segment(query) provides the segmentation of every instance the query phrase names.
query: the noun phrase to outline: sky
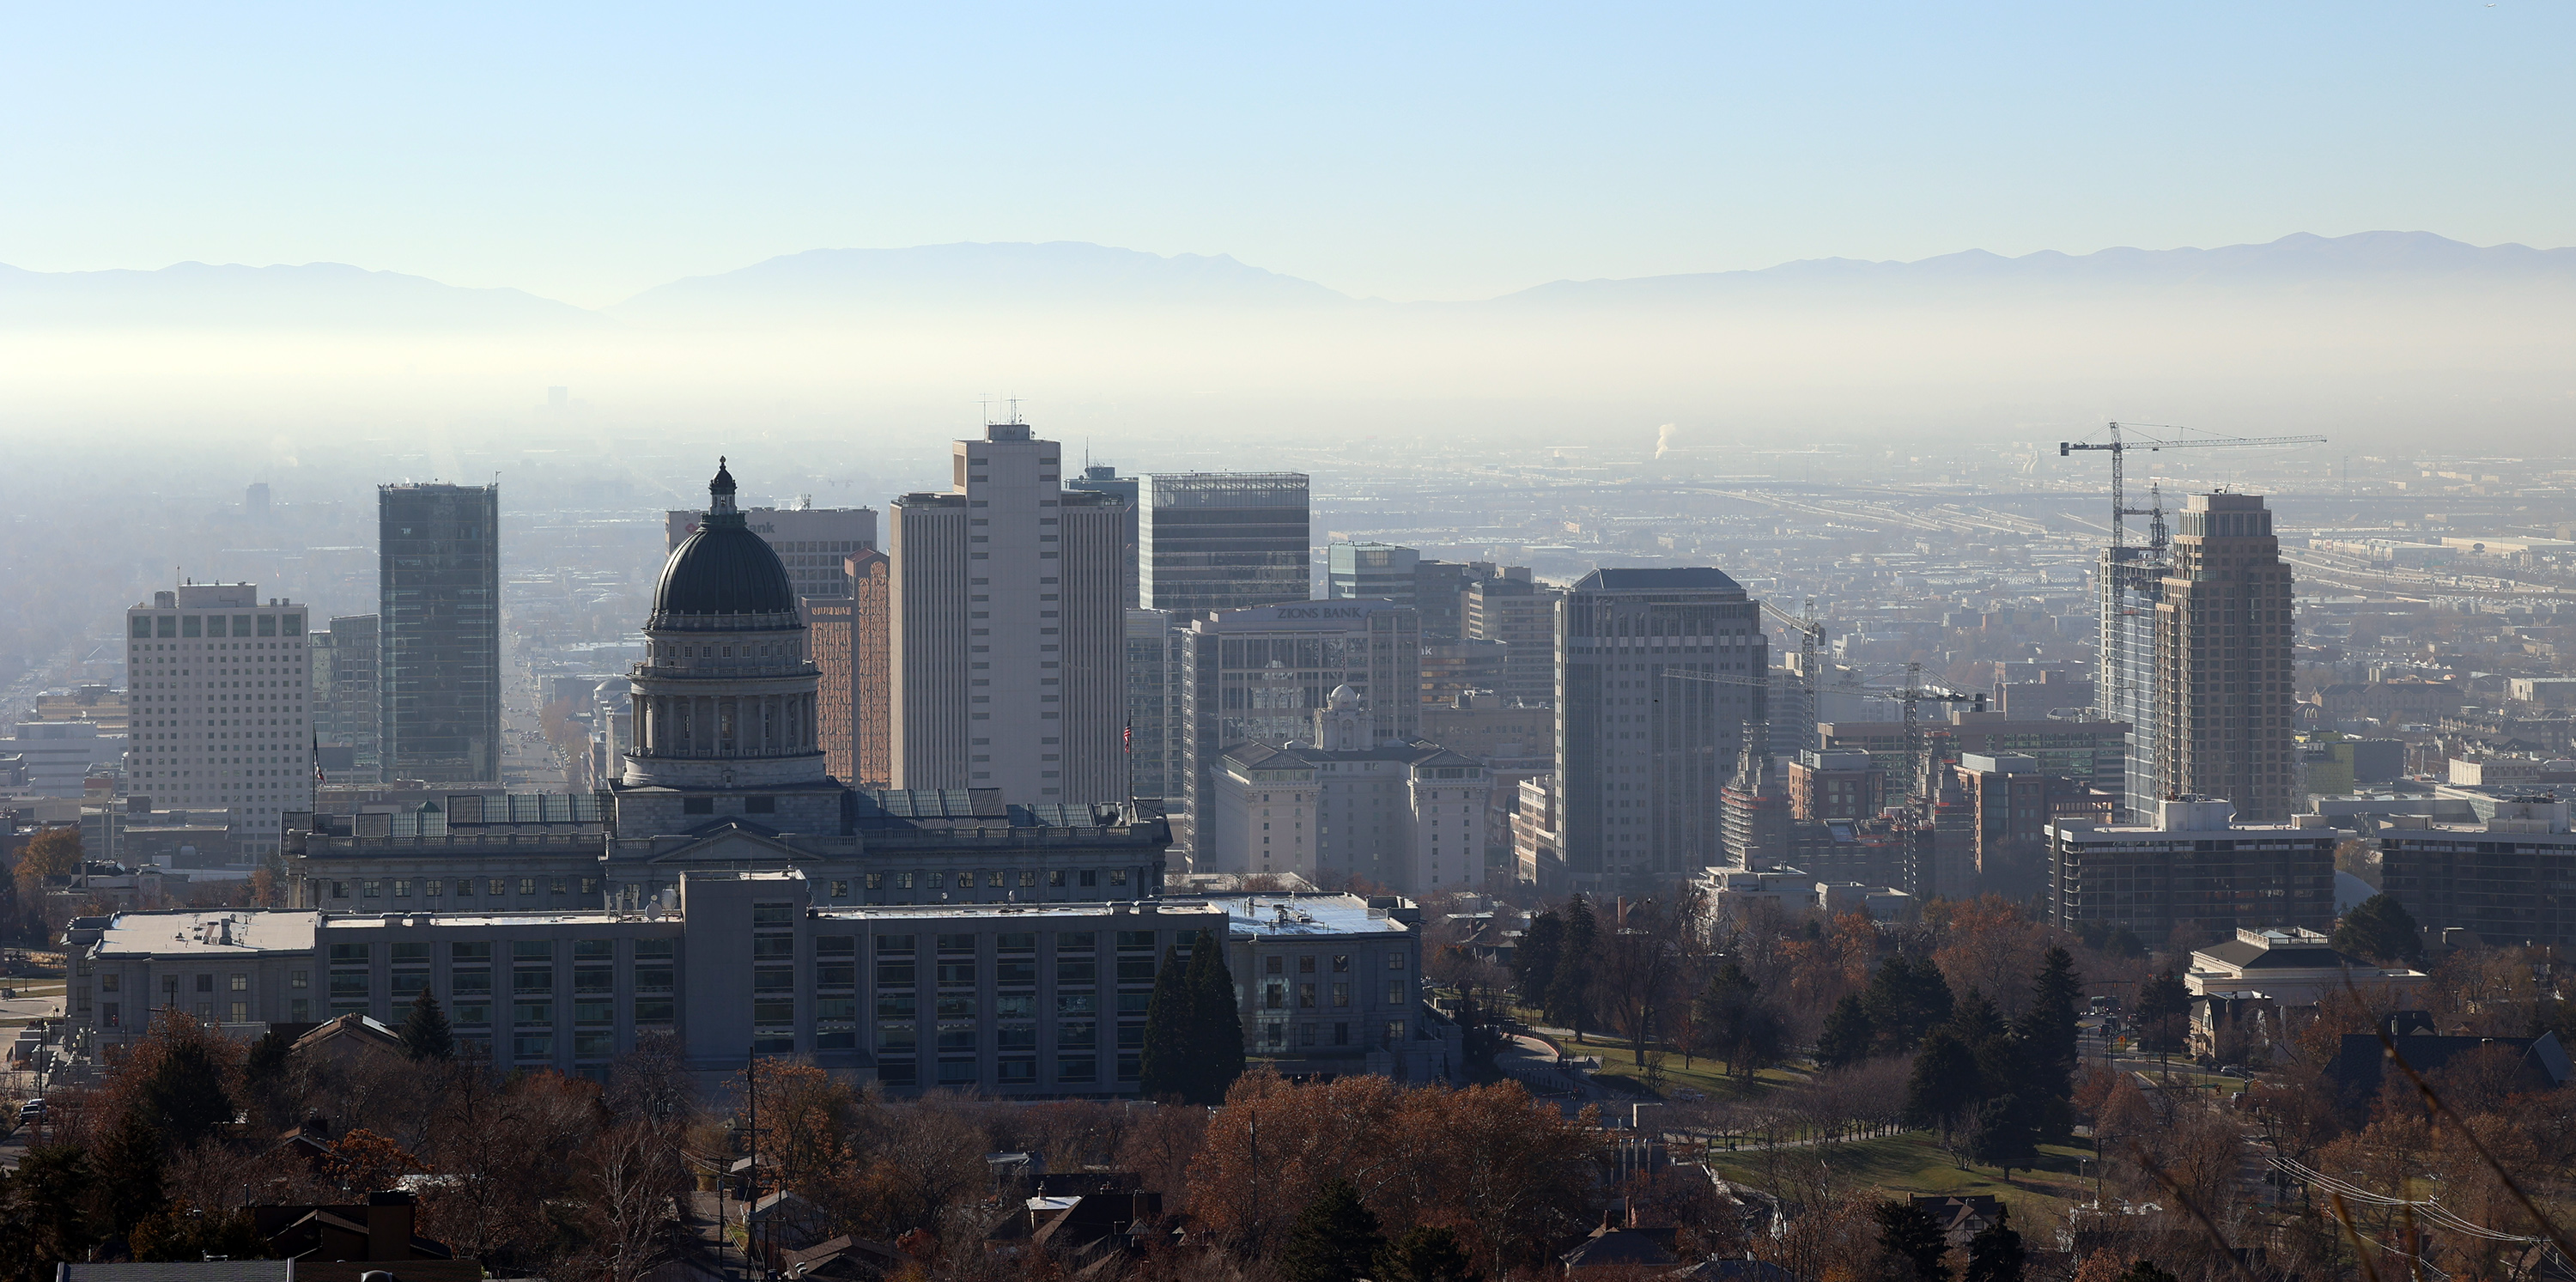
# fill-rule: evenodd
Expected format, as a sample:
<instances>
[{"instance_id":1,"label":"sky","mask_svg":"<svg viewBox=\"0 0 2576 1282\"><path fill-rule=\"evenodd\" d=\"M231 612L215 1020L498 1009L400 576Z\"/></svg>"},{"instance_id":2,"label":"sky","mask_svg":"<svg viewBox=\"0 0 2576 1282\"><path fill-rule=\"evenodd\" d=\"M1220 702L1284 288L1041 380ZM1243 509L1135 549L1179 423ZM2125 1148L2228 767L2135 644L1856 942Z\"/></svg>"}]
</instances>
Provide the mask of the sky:
<instances>
[{"instance_id":1,"label":"sky","mask_svg":"<svg viewBox=\"0 0 2576 1282\"><path fill-rule=\"evenodd\" d=\"M886 5L882 6L40 5L0 6L0 263L47 271L332 261L605 306L656 284L813 248L1073 239L1166 253L1223 254L1358 295L1410 300L1488 297L1546 281L1760 267L1794 259L2222 244L2381 229L2425 230L2476 243L2576 244L2576 166L2567 162L2576 6L2531 0L2139 5Z\"/></svg>"}]
</instances>

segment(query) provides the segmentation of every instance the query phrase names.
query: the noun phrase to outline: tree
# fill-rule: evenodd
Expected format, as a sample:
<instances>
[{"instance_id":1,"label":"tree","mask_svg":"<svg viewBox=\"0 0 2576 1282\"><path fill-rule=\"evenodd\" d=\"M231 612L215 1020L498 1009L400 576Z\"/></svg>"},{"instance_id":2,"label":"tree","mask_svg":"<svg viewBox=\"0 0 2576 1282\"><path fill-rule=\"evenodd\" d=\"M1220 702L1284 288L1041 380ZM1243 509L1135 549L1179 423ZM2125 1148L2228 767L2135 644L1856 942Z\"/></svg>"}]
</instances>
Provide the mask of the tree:
<instances>
[{"instance_id":1,"label":"tree","mask_svg":"<svg viewBox=\"0 0 2576 1282\"><path fill-rule=\"evenodd\" d=\"M141 1079L129 1108L138 1109L159 1132L166 1147L186 1147L207 1138L234 1119L236 1108L224 1089L225 1066L203 1030L173 1007L157 1018L151 1033L151 1066Z\"/></svg>"},{"instance_id":2,"label":"tree","mask_svg":"<svg viewBox=\"0 0 2576 1282\"><path fill-rule=\"evenodd\" d=\"M97 1239L85 1211L97 1184L85 1152L74 1145L31 1147L14 1173L0 1173L0 1240L10 1244L10 1250L0 1252L0 1268L9 1282L52 1282L59 1262L83 1260Z\"/></svg>"},{"instance_id":3,"label":"tree","mask_svg":"<svg viewBox=\"0 0 2576 1282\"><path fill-rule=\"evenodd\" d=\"M1879 1227L1880 1244L1889 1255L1908 1264L1916 1282L1949 1282L1943 1259L1948 1244L1940 1225L1928 1211L1910 1201L1889 1200L1878 1202L1872 1211Z\"/></svg>"},{"instance_id":4,"label":"tree","mask_svg":"<svg viewBox=\"0 0 2576 1282\"><path fill-rule=\"evenodd\" d=\"M1863 997L1864 1007L1883 1053L1900 1054L1911 1052L1929 1030L1952 1017L1953 992L1936 964L1928 959L1913 962L1901 955L1886 958L1872 975Z\"/></svg>"},{"instance_id":5,"label":"tree","mask_svg":"<svg viewBox=\"0 0 2576 1282\"><path fill-rule=\"evenodd\" d=\"M1549 1017L1572 1029L1579 1042L1591 1021L1591 978L1598 960L1599 926L1589 902L1579 894L1570 898L1564 911L1565 933L1545 1008Z\"/></svg>"},{"instance_id":6,"label":"tree","mask_svg":"<svg viewBox=\"0 0 2576 1282\"><path fill-rule=\"evenodd\" d=\"M1999 1208L1996 1220L1973 1236L1969 1244L1969 1258L1962 1282L2021 1282L2026 1255L2021 1236L2008 1226L2009 1208Z\"/></svg>"},{"instance_id":7,"label":"tree","mask_svg":"<svg viewBox=\"0 0 2576 1282\"><path fill-rule=\"evenodd\" d=\"M2172 968L2168 968L2142 986L2137 1006L2142 1029L2154 1043L2160 1055L2170 1052L2178 1041L2178 1022L2188 1009L2190 1000L2188 990Z\"/></svg>"},{"instance_id":8,"label":"tree","mask_svg":"<svg viewBox=\"0 0 2576 1282\"><path fill-rule=\"evenodd\" d=\"M408 1058L416 1062L445 1061L452 1058L454 1045L449 1023L440 1005L427 987L423 987L413 1000L398 1032Z\"/></svg>"},{"instance_id":9,"label":"tree","mask_svg":"<svg viewBox=\"0 0 2576 1282\"><path fill-rule=\"evenodd\" d=\"M100 1144L94 1156L103 1219L109 1235L122 1236L132 1233L137 1225L167 1208L167 1156L163 1134L140 1109L129 1108Z\"/></svg>"},{"instance_id":10,"label":"tree","mask_svg":"<svg viewBox=\"0 0 2576 1282\"><path fill-rule=\"evenodd\" d=\"M2078 1056L2080 1011L2084 996L2083 978L2075 969L2073 956L2061 946L2052 943L2043 954L2042 967L2034 979L2031 1005L2016 1025L2034 1050L2045 1055L2071 1079Z\"/></svg>"},{"instance_id":11,"label":"tree","mask_svg":"<svg viewBox=\"0 0 2576 1282\"><path fill-rule=\"evenodd\" d=\"M2163 1268L2150 1258L2141 1258L2134 1261L2126 1271L2120 1275L2119 1282L2180 1282L2175 1274Z\"/></svg>"},{"instance_id":12,"label":"tree","mask_svg":"<svg viewBox=\"0 0 2576 1282\"><path fill-rule=\"evenodd\" d=\"M2334 949L2384 965L2420 961L2424 955L2418 923L2396 898L2384 892L2372 896L2343 916L2331 938Z\"/></svg>"},{"instance_id":13,"label":"tree","mask_svg":"<svg viewBox=\"0 0 2576 1282\"><path fill-rule=\"evenodd\" d=\"M1910 1125L1939 1128L1946 1136L1951 1132L1959 1115L1971 1106L1981 1092L1982 1080L1974 1053L1950 1029L1940 1027L1925 1037L1917 1053L1907 1087L1906 1117Z\"/></svg>"},{"instance_id":14,"label":"tree","mask_svg":"<svg viewBox=\"0 0 2576 1282\"><path fill-rule=\"evenodd\" d=\"M1535 1009L1544 1009L1557 971L1565 936L1564 920L1554 910L1542 910L1533 916L1521 942L1514 954L1514 965L1518 973L1522 1004Z\"/></svg>"},{"instance_id":15,"label":"tree","mask_svg":"<svg viewBox=\"0 0 2576 1282\"><path fill-rule=\"evenodd\" d=\"M1816 1058L1819 1066L1828 1069L1846 1067L1864 1061L1870 1056L1874 1033L1863 999L1859 994L1847 994L1840 998L1824 1022L1818 1040Z\"/></svg>"},{"instance_id":16,"label":"tree","mask_svg":"<svg viewBox=\"0 0 2576 1282\"><path fill-rule=\"evenodd\" d=\"M1244 1036L1237 996L1221 942L1209 931L1203 929L1195 939L1190 962L1190 983L1194 1013L1190 1056L1198 1066L1190 1077L1196 1089L1189 1102L1211 1106L1220 1103L1245 1069Z\"/></svg>"},{"instance_id":17,"label":"tree","mask_svg":"<svg viewBox=\"0 0 2576 1282\"><path fill-rule=\"evenodd\" d=\"M1982 1102L1976 1109L1974 1131L1967 1151L1970 1160L2000 1168L2008 1184L2014 1167L2027 1167L2037 1159L2038 1130L2033 1103L2020 1094L2008 1094Z\"/></svg>"},{"instance_id":18,"label":"tree","mask_svg":"<svg viewBox=\"0 0 2576 1282\"><path fill-rule=\"evenodd\" d=\"M1197 1012L1187 963L1179 958L1176 947L1168 945L1148 1002L1141 1057L1141 1094L1148 1099L1187 1098L1198 1093L1191 1078L1195 1065L1191 1056Z\"/></svg>"},{"instance_id":19,"label":"tree","mask_svg":"<svg viewBox=\"0 0 2576 1282\"><path fill-rule=\"evenodd\" d=\"M44 878L78 872L84 855L80 830L76 825L45 829L31 838L20 848L12 877L21 903L32 913L43 904Z\"/></svg>"},{"instance_id":20,"label":"tree","mask_svg":"<svg viewBox=\"0 0 2576 1282\"><path fill-rule=\"evenodd\" d=\"M247 1209L222 1214L187 1205L173 1205L135 1226L128 1241L135 1260L149 1262L200 1262L208 1260L240 1260L265 1258L269 1249L267 1239L258 1232L254 1218Z\"/></svg>"},{"instance_id":21,"label":"tree","mask_svg":"<svg viewBox=\"0 0 2576 1282\"><path fill-rule=\"evenodd\" d=\"M1475 1271L1455 1232L1445 1227L1417 1226L1392 1243L1377 1256L1375 1282L1482 1282L1482 1275Z\"/></svg>"},{"instance_id":22,"label":"tree","mask_svg":"<svg viewBox=\"0 0 2576 1282\"><path fill-rule=\"evenodd\" d=\"M1601 938L1591 987L1611 1028L1631 1042L1633 1063L1645 1066L1645 1041L1662 1036L1661 1019L1676 986L1678 959L1651 905L1642 905L1628 915L1628 922Z\"/></svg>"},{"instance_id":23,"label":"tree","mask_svg":"<svg viewBox=\"0 0 2576 1282\"><path fill-rule=\"evenodd\" d=\"M1965 1044L1973 1049L1983 1047L1988 1041L2006 1036L2008 1029L2000 1012L1992 1000L1973 986L1956 1005L1946 1027Z\"/></svg>"},{"instance_id":24,"label":"tree","mask_svg":"<svg viewBox=\"0 0 2576 1282\"><path fill-rule=\"evenodd\" d=\"M1277 1262L1285 1282L1356 1282L1369 1274L1378 1255L1386 1244L1377 1216L1362 1204L1354 1187L1345 1179L1331 1179L1296 1218Z\"/></svg>"},{"instance_id":25,"label":"tree","mask_svg":"<svg viewBox=\"0 0 2576 1282\"><path fill-rule=\"evenodd\" d=\"M1731 959L1724 963L1696 1002L1696 1016L1706 1042L1728 1063L1731 1073L1748 1078L1779 1059L1784 1037L1783 1021L1776 1010L1761 999L1757 985Z\"/></svg>"}]
</instances>

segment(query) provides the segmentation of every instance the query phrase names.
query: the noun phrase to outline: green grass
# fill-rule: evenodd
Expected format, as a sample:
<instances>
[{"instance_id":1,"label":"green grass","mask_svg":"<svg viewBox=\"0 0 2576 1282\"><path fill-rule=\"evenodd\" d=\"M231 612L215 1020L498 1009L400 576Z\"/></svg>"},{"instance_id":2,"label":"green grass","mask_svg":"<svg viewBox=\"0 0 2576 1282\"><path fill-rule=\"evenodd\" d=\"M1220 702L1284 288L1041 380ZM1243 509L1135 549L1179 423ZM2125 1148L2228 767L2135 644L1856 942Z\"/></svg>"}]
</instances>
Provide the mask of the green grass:
<instances>
[{"instance_id":1,"label":"green grass","mask_svg":"<svg viewBox=\"0 0 2576 1282\"><path fill-rule=\"evenodd\" d=\"M2041 1146L2040 1171L2015 1169L2011 1186L1992 1168L1972 1166L1965 1170L1941 1147L1937 1133L1925 1131L1816 1147L1837 1173L1894 1194L1996 1195L2016 1212L2016 1225L2053 1224L2061 1220L2069 1203L2092 1200L2092 1183L2081 1175L2090 1149L2050 1145ZM1720 1150L1710 1161L1726 1177L1762 1189L1766 1178L1764 1156L1756 1151L1741 1149L1731 1153Z\"/></svg>"},{"instance_id":2,"label":"green grass","mask_svg":"<svg viewBox=\"0 0 2576 1282\"><path fill-rule=\"evenodd\" d=\"M1685 1068L1681 1055L1649 1051L1647 1058L1660 1063L1662 1071L1661 1097L1672 1098L1676 1089L1694 1089L1716 1099L1755 1098L1777 1088L1805 1081L1803 1074L1780 1066L1759 1071L1750 1083L1724 1075L1724 1062L1697 1057ZM1643 1080L1644 1074L1625 1047L1613 1048L1594 1041L1579 1047L1569 1042L1564 1045L1569 1054L1596 1054L1604 1061L1596 1079L1622 1079L1643 1097L1653 1093ZM1613 1090L1632 1089L1617 1082L1603 1080L1603 1086Z\"/></svg>"}]
</instances>

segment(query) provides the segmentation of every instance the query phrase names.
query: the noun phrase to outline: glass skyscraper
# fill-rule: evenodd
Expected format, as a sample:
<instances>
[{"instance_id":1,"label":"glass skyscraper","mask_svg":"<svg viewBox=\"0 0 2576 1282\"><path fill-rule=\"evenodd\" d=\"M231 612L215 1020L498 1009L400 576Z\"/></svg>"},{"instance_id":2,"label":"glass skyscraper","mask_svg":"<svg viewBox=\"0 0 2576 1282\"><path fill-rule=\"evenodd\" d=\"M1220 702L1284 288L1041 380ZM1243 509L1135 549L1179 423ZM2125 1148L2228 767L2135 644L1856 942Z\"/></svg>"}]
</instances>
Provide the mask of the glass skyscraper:
<instances>
[{"instance_id":1,"label":"glass skyscraper","mask_svg":"<svg viewBox=\"0 0 2576 1282\"><path fill-rule=\"evenodd\" d=\"M380 630L381 753L385 779L485 783L499 779L501 748L497 486L403 484L380 487Z\"/></svg>"},{"instance_id":2,"label":"glass skyscraper","mask_svg":"<svg viewBox=\"0 0 2576 1282\"><path fill-rule=\"evenodd\" d=\"M1139 606L1157 610L1187 612L1245 609L1308 600L1311 590L1308 476L1296 473L1187 473L1143 476L1139 498Z\"/></svg>"}]
</instances>

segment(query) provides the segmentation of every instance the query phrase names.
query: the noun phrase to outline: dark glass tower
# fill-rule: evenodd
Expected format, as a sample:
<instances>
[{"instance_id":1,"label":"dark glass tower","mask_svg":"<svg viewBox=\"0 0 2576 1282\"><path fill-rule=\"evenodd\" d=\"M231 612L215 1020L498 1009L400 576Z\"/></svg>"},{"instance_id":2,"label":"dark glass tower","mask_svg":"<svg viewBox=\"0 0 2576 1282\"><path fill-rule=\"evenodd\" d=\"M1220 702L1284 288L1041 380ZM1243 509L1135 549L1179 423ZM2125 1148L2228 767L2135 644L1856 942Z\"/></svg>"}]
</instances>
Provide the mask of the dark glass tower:
<instances>
[{"instance_id":1,"label":"dark glass tower","mask_svg":"<svg viewBox=\"0 0 2576 1282\"><path fill-rule=\"evenodd\" d=\"M497 486L406 484L380 487L381 752L385 779L442 782L498 781L501 748Z\"/></svg>"},{"instance_id":2,"label":"dark glass tower","mask_svg":"<svg viewBox=\"0 0 2576 1282\"><path fill-rule=\"evenodd\" d=\"M1313 596L1309 541L1309 488L1307 475L1291 473L1189 473L1144 476L1139 493L1138 606L1176 612L1246 609L1308 600Z\"/></svg>"}]
</instances>

